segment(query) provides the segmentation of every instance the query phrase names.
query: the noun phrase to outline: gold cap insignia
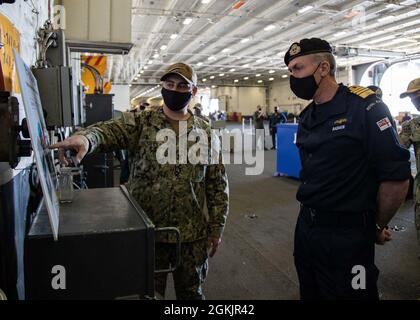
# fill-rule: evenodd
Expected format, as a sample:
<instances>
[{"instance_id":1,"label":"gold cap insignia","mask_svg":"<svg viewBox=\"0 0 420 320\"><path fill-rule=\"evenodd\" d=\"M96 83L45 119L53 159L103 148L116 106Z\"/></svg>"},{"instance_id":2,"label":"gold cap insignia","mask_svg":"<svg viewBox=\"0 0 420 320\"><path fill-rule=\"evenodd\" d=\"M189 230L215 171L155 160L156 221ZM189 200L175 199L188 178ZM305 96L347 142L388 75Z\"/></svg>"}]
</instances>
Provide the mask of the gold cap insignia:
<instances>
[{"instance_id":1,"label":"gold cap insignia","mask_svg":"<svg viewBox=\"0 0 420 320\"><path fill-rule=\"evenodd\" d=\"M299 44L296 43L292 45L289 51L289 54L292 56L300 53L301 51L301 46L300 48Z\"/></svg>"}]
</instances>

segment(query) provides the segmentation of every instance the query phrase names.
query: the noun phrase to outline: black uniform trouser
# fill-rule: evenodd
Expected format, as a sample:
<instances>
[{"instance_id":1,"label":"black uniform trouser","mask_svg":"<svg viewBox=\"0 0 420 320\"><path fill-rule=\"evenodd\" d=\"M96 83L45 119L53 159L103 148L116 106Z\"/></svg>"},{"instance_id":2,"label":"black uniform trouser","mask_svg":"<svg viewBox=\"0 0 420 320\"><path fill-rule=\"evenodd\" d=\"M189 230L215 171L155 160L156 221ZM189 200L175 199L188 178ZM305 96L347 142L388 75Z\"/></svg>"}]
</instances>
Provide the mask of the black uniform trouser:
<instances>
[{"instance_id":1,"label":"black uniform trouser","mask_svg":"<svg viewBox=\"0 0 420 320\"><path fill-rule=\"evenodd\" d=\"M328 216L316 213L306 208L301 208L295 231L295 247L294 251L295 263L300 285L300 296L302 300L335 299L345 299L378 300L377 280L379 272L374 263L375 238L376 234L374 214L362 213L358 215L346 216L337 214Z\"/></svg>"},{"instance_id":2,"label":"black uniform trouser","mask_svg":"<svg viewBox=\"0 0 420 320\"><path fill-rule=\"evenodd\" d=\"M276 128L272 128L270 131L271 137L272 135L272 140L273 148L276 148L276 134L277 136Z\"/></svg>"}]
</instances>

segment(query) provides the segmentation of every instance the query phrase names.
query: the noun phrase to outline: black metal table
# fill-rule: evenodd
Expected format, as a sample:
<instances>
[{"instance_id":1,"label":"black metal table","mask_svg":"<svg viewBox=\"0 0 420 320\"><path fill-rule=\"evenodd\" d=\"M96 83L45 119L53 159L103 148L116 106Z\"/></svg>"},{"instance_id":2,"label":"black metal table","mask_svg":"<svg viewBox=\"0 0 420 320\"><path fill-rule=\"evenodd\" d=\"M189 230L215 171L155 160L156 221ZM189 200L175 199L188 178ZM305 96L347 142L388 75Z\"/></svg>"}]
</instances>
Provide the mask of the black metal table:
<instances>
[{"instance_id":1,"label":"black metal table","mask_svg":"<svg viewBox=\"0 0 420 320\"><path fill-rule=\"evenodd\" d=\"M90 189L75 191L74 202L60 205L60 222L58 240L54 242L46 210L42 208L33 223L25 242L25 299L100 299L149 298L154 296L154 239L155 227L144 212L130 195L123 185L119 188L110 188Z\"/></svg>"}]
</instances>

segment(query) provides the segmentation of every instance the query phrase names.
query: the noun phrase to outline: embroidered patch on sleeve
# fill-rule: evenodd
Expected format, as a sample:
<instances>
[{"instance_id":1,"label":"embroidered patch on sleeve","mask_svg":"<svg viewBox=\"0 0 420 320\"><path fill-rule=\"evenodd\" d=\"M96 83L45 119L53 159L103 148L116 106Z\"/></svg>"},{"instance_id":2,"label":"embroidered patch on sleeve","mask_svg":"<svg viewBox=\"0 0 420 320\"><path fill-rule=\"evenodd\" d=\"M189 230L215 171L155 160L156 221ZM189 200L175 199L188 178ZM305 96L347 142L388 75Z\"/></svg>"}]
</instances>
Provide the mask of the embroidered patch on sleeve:
<instances>
[{"instance_id":1,"label":"embroidered patch on sleeve","mask_svg":"<svg viewBox=\"0 0 420 320\"><path fill-rule=\"evenodd\" d=\"M392 125L389 119L387 118L389 117L386 117L382 119L377 122L377 125L381 131L383 131L391 127L392 127Z\"/></svg>"}]
</instances>

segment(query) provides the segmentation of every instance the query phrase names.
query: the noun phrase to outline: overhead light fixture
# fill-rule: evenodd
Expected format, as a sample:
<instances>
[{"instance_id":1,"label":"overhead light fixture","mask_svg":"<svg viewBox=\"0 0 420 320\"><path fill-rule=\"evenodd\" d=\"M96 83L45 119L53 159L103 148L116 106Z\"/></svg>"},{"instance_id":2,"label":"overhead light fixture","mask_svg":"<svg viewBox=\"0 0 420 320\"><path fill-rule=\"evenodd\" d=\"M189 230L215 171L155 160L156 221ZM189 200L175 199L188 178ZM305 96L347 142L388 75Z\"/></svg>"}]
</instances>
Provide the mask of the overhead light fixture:
<instances>
[{"instance_id":1,"label":"overhead light fixture","mask_svg":"<svg viewBox=\"0 0 420 320\"><path fill-rule=\"evenodd\" d=\"M236 69L233 68L228 71L233 72L236 70Z\"/></svg>"},{"instance_id":2,"label":"overhead light fixture","mask_svg":"<svg viewBox=\"0 0 420 320\"><path fill-rule=\"evenodd\" d=\"M269 31L275 29L276 27L276 25L272 24L270 25L269 25L263 29L266 31Z\"/></svg>"},{"instance_id":3,"label":"overhead light fixture","mask_svg":"<svg viewBox=\"0 0 420 320\"><path fill-rule=\"evenodd\" d=\"M269 70L270 75L271 74L275 73L275 70Z\"/></svg>"},{"instance_id":4,"label":"overhead light fixture","mask_svg":"<svg viewBox=\"0 0 420 320\"><path fill-rule=\"evenodd\" d=\"M202 4L206 4L210 3L211 0L202 0L201 2Z\"/></svg>"},{"instance_id":5,"label":"overhead light fixture","mask_svg":"<svg viewBox=\"0 0 420 320\"><path fill-rule=\"evenodd\" d=\"M138 73L143 74L145 72L142 70Z\"/></svg>"},{"instance_id":6,"label":"overhead light fixture","mask_svg":"<svg viewBox=\"0 0 420 320\"><path fill-rule=\"evenodd\" d=\"M248 62L247 64L246 64L241 67L245 68L248 68L249 66Z\"/></svg>"},{"instance_id":7,"label":"overhead light fixture","mask_svg":"<svg viewBox=\"0 0 420 320\"><path fill-rule=\"evenodd\" d=\"M144 66L143 69L147 70L148 68L148 66Z\"/></svg>"},{"instance_id":8,"label":"overhead light fixture","mask_svg":"<svg viewBox=\"0 0 420 320\"><path fill-rule=\"evenodd\" d=\"M149 60L148 63L149 65L153 64L154 61L153 60Z\"/></svg>"},{"instance_id":9,"label":"overhead light fixture","mask_svg":"<svg viewBox=\"0 0 420 320\"><path fill-rule=\"evenodd\" d=\"M341 32L337 32L337 33L332 36L334 37L339 37L344 35L347 34L347 31L339 31Z\"/></svg>"},{"instance_id":10,"label":"overhead light fixture","mask_svg":"<svg viewBox=\"0 0 420 320\"><path fill-rule=\"evenodd\" d=\"M396 37L395 35L390 35L386 36L379 38L373 40L368 42L368 44L375 44L385 41L393 39L397 38Z\"/></svg>"},{"instance_id":11,"label":"overhead light fixture","mask_svg":"<svg viewBox=\"0 0 420 320\"><path fill-rule=\"evenodd\" d=\"M419 42L417 40L405 37L397 39L400 41L398 42L408 42L415 43Z\"/></svg>"},{"instance_id":12,"label":"overhead light fixture","mask_svg":"<svg viewBox=\"0 0 420 320\"><path fill-rule=\"evenodd\" d=\"M388 32L397 30L401 28L401 27L399 24L398 26L394 26L386 29L384 31Z\"/></svg>"},{"instance_id":13,"label":"overhead light fixture","mask_svg":"<svg viewBox=\"0 0 420 320\"><path fill-rule=\"evenodd\" d=\"M132 87L132 84L129 84L128 87Z\"/></svg>"},{"instance_id":14,"label":"overhead light fixture","mask_svg":"<svg viewBox=\"0 0 420 320\"><path fill-rule=\"evenodd\" d=\"M263 80L259 80L256 82L261 83L263 82Z\"/></svg>"},{"instance_id":15,"label":"overhead light fixture","mask_svg":"<svg viewBox=\"0 0 420 320\"><path fill-rule=\"evenodd\" d=\"M198 61L197 66L199 66L203 65L203 62L199 62Z\"/></svg>"},{"instance_id":16,"label":"overhead light fixture","mask_svg":"<svg viewBox=\"0 0 420 320\"><path fill-rule=\"evenodd\" d=\"M193 20L193 19L189 17L187 18L183 21L183 24L186 25L190 24Z\"/></svg>"},{"instance_id":17,"label":"overhead light fixture","mask_svg":"<svg viewBox=\"0 0 420 320\"><path fill-rule=\"evenodd\" d=\"M239 82L239 80L237 79L235 79L234 82L235 83Z\"/></svg>"},{"instance_id":18,"label":"overhead light fixture","mask_svg":"<svg viewBox=\"0 0 420 320\"><path fill-rule=\"evenodd\" d=\"M216 85L212 85L212 88L216 88Z\"/></svg>"},{"instance_id":19,"label":"overhead light fixture","mask_svg":"<svg viewBox=\"0 0 420 320\"><path fill-rule=\"evenodd\" d=\"M206 82L208 80L205 78L201 80L204 82Z\"/></svg>"},{"instance_id":20,"label":"overhead light fixture","mask_svg":"<svg viewBox=\"0 0 420 320\"><path fill-rule=\"evenodd\" d=\"M285 75L282 75L282 78L287 78L289 76Z\"/></svg>"},{"instance_id":21,"label":"overhead light fixture","mask_svg":"<svg viewBox=\"0 0 420 320\"><path fill-rule=\"evenodd\" d=\"M298 10L298 13L303 13L308 11L314 8L313 7L312 5L311 5L307 5L309 6L306 6Z\"/></svg>"},{"instance_id":22,"label":"overhead light fixture","mask_svg":"<svg viewBox=\"0 0 420 320\"><path fill-rule=\"evenodd\" d=\"M382 22L392 20L396 17L392 15L383 17L377 19L378 22Z\"/></svg>"},{"instance_id":23,"label":"overhead light fixture","mask_svg":"<svg viewBox=\"0 0 420 320\"><path fill-rule=\"evenodd\" d=\"M245 77L242 79L247 80L249 79L249 77Z\"/></svg>"},{"instance_id":24,"label":"overhead light fixture","mask_svg":"<svg viewBox=\"0 0 420 320\"><path fill-rule=\"evenodd\" d=\"M210 79L214 79L216 77L214 76L210 76Z\"/></svg>"},{"instance_id":25,"label":"overhead light fixture","mask_svg":"<svg viewBox=\"0 0 420 320\"><path fill-rule=\"evenodd\" d=\"M270 80L268 81L273 81L275 79L272 77L268 79Z\"/></svg>"},{"instance_id":26,"label":"overhead light fixture","mask_svg":"<svg viewBox=\"0 0 420 320\"><path fill-rule=\"evenodd\" d=\"M260 77L262 75L260 74L256 74L256 77Z\"/></svg>"},{"instance_id":27,"label":"overhead light fixture","mask_svg":"<svg viewBox=\"0 0 420 320\"><path fill-rule=\"evenodd\" d=\"M399 7L397 5L393 4L387 4L386 7L388 9Z\"/></svg>"},{"instance_id":28,"label":"overhead light fixture","mask_svg":"<svg viewBox=\"0 0 420 320\"><path fill-rule=\"evenodd\" d=\"M222 77L226 74L223 73L220 73L219 76Z\"/></svg>"},{"instance_id":29,"label":"overhead light fixture","mask_svg":"<svg viewBox=\"0 0 420 320\"><path fill-rule=\"evenodd\" d=\"M245 38L240 41L241 43L245 43L249 41L251 39L247 38Z\"/></svg>"},{"instance_id":30,"label":"overhead light fixture","mask_svg":"<svg viewBox=\"0 0 420 320\"><path fill-rule=\"evenodd\" d=\"M213 56L209 56L211 57L208 57L209 62L210 61L215 59L215 57Z\"/></svg>"},{"instance_id":31,"label":"overhead light fixture","mask_svg":"<svg viewBox=\"0 0 420 320\"><path fill-rule=\"evenodd\" d=\"M256 63L261 63L265 61L265 59L263 58L261 58L257 60Z\"/></svg>"},{"instance_id":32,"label":"overhead light fixture","mask_svg":"<svg viewBox=\"0 0 420 320\"><path fill-rule=\"evenodd\" d=\"M172 34L171 33L170 39L172 39L172 40L177 38L178 36L178 34L174 34L176 33Z\"/></svg>"},{"instance_id":33,"label":"overhead light fixture","mask_svg":"<svg viewBox=\"0 0 420 320\"><path fill-rule=\"evenodd\" d=\"M160 54L156 53L153 55L153 59L154 57L155 59L159 57L159 55Z\"/></svg>"},{"instance_id":34,"label":"overhead light fixture","mask_svg":"<svg viewBox=\"0 0 420 320\"><path fill-rule=\"evenodd\" d=\"M167 45L162 45L160 48L160 50L164 50L167 49Z\"/></svg>"},{"instance_id":35,"label":"overhead light fixture","mask_svg":"<svg viewBox=\"0 0 420 320\"><path fill-rule=\"evenodd\" d=\"M230 51L232 49L228 48L226 48L222 50L222 53L225 53Z\"/></svg>"}]
</instances>

